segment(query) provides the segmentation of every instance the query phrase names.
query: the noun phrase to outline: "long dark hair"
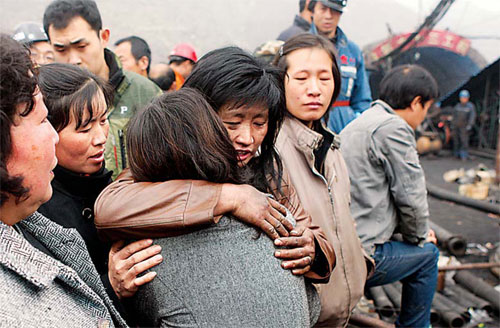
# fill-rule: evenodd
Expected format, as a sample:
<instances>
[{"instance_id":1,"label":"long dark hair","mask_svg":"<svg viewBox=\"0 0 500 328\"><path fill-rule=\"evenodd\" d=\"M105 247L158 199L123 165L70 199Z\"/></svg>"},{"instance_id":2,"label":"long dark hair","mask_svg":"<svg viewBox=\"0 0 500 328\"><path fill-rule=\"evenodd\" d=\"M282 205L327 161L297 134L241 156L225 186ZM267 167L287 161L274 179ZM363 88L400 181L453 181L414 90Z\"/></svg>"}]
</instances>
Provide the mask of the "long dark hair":
<instances>
[{"instance_id":1,"label":"long dark hair","mask_svg":"<svg viewBox=\"0 0 500 328\"><path fill-rule=\"evenodd\" d=\"M236 108L243 107L261 106L269 109L268 131L260 147L260 154L252 159L247 166L252 172L252 179L251 184L261 191L272 193L277 189L281 194L282 166L280 158L274 147L275 141L283 120L285 110L284 89L280 79L280 71L274 67L269 66L238 47L227 47L210 51L198 61L193 71L184 83L184 87L194 88L200 91L218 113L222 107Z\"/></svg>"},{"instance_id":2,"label":"long dark hair","mask_svg":"<svg viewBox=\"0 0 500 328\"><path fill-rule=\"evenodd\" d=\"M276 55L273 61L273 65L281 69L282 71L281 82L284 86L287 75L288 66L287 55L296 50L311 48L317 48L325 50L332 60L332 73L334 81L334 90L329 107L330 108L335 101L339 94L341 89L341 76L336 57L336 51L331 41L321 36L308 33L302 33L291 38L284 43L282 47ZM326 123L328 120L329 111L326 111L322 118ZM313 122L316 124L320 122Z\"/></svg>"},{"instance_id":3,"label":"long dark hair","mask_svg":"<svg viewBox=\"0 0 500 328\"><path fill-rule=\"evenodd\" d=\"M185 88L176 92L163 94L154 100L130 120L127 132L127 153L132 174L137 181L159 182L175 179L186 179L205 180L220 183L242 183L243 179L239 170L236 152L229 138L227 131L219 117L199 92L193 89Z\"/></svg>"},{"instance_id":4,"label":"long dark hair","mask_svg":"<svg viewBox=\"0 0 500 328\"><path fill-rule=\"evenodd\" d=\"M58 63L53 63L39 67L39 85L46 105L49 112L49 120L57 132L63 130L69 123L72 116L76 119L76 129L84 127L92 120L94 112L92 107L94 98L100 89L103 92L107 107L112 106L113 91L107 83L99 77L86 70L80 68L74 65ZM86 112L90 113L87 120L83 122L83 118Z\"/></svg>"}]
</instances>

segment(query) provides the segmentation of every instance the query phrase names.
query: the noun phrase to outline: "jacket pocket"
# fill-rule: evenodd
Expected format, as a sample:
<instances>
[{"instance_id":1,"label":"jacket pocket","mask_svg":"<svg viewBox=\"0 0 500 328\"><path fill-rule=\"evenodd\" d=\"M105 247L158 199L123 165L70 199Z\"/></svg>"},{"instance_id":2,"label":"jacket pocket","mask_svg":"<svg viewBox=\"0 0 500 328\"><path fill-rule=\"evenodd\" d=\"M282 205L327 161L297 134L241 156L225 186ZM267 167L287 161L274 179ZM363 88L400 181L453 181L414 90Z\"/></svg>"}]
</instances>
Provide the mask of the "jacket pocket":
<instances>
[{"instance_id":1,"label":"jacket pocket","mask_svg":"<svg viewBox=\"0 0 500 328\"><path fill-rule=\"evenodd\" d=\"M342 84L342 90L341 95L345 96L346 98L350 98L352 94L353 89L356 83L357 73L357 69L355 66L341 65L340 70L341 70Z\"/></svg>"}]
</instances>

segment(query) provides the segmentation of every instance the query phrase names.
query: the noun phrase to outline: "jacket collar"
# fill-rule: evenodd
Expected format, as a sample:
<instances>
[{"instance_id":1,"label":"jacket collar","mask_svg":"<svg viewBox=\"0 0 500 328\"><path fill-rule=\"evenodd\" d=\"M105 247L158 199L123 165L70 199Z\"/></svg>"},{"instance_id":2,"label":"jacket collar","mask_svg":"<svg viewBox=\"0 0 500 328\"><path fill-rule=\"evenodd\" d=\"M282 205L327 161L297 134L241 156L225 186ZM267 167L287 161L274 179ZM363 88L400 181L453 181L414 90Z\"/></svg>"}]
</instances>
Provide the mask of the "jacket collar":
<instances>
[{"instance_id":1,"label":"jacket collar","mask_svg":"<svg viewBox=\"0 0 500 328\"><path fill-rule=\"evenodd\" d=\"M373 107L377 105L384 109L386 112L390 114L397 115L395 111L394 110L390 105L383 101L379 99L372 102L371 107Z\"/></svg>"},{"instance_id":2,"label":"jacket collar","mask_svg":"<svg viewBox=\"0 0 500 328\"><path fill-rule=\"evenodd\" d=\"M296 15L294 20L293 25L294 25L306 31L307 31L311 28L311 24L309 22L299 15Z\"/></svg>"},{"instance_id":3,"label":"jacket collar","mask_svg":"<svg viewBox=\"0 0 500 328\"><path fill-rule=\"evenodd\" d=\"M373 102L372 101L371 107L375 107L376 106L382 109L389 114L396 116L399 120L400 120L411 130L413 134L415 133L414 129L401 117L400 117L390 105L380 99Z\"/></svg>"},{"instance_id":4,"label":"jacket collar","mask_svg":"<svg viewBox=\"0 0 500 328\"><path fill-rule=\"evenodd\" d=\"M348 42L348 40L345 34L340 27L337 26L335 35L334 37L330 39L337 48L340 46L343 47L347 46ZM313 22L311 25L310 23L309 33L316 35L319 35L317 28Z\"/></svg>"},{"instance_id":5,"label":"jacket collar","mask_svg":"<svg viewBox=\"0 0 500 328\"><path fill-rule=\"evenodd\" d=\"M335 36L332 40L336 47L342 46L343 47L347 46L348 42L348 40L345 34L341 28L339 27L337 27Z\"/></svg>"},{"instance_id":6,"label":"jacket collar","mask_svg":"<svg viewBox=\"0 0 500 328\"><path fill-rule=\"evenodd\" d=\"M283 125L288 131L288 137L295 141L296 144L303 150L308 152L312 152L318 148L324 138L322 134L315 131L309 128L297 119L293 117L287 115L284 121ZM325 132L333 135L333 139L332 148L339 148L340 143L339 136L335 134L321 123L321 127L323 128Z\"/></svg>"},{"instance_id":7,"label":"jacket collar","mask_svg":"<svg viewBox=\"0 0 500 328\"><path fill-rule=\"evenodd\" d=\"M106 48L104 51L105 62L109 69L109 79L108 81L112 86L115 91L119 92L119 89L121 89L121 84L125 77L120 60L118 58L112 51Z\"/></svg>"},{"instance_id":8,"label":"jacket collar","mask_svg":"<svg viewBox=\"0 0 500 328\"><path fill-rule=\"evenodd\" d=\"M12 227L0 222L0 264L12 270L38 288L46 288L57 276L61 274L62 268L57 261L35 248Z\"/></svg>"},{"instance_id":9,"label":"jacket collar","mask_svg":"<svg viewBox=\"0 0 500 328\"><path fill-rule=\"evenodd\" d=\"M84 175L78 174L57 165L54 171L55 177L53 181L53 184L58 186L63 191L65 191L71 195L75 195L83 198L95 200L100 192L109 184L112 182L111 178L112 172L105 169L104 164L98 172L90 175Z\"/></svg>"}]
</instances>

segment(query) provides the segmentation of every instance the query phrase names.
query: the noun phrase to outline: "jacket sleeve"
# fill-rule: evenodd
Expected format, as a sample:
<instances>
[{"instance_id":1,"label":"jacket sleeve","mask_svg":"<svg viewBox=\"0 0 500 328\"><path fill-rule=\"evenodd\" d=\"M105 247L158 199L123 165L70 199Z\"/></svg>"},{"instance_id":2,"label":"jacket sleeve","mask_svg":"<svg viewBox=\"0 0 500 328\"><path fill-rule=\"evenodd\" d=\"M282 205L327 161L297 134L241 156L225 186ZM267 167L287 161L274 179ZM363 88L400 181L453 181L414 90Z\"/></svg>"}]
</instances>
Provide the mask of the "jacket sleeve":
<instances>
[{"instance_id":1,"label":"jacket sleeve","mask_svg":"<svg viewBox=\"0 0 500 328\"><path fill-rule=\"evenodd\" d=\"M216 205L219 200L222 185L199 180L173 180L159 183L139 182L134 182L130 171L126 168L117 180L104 189L97 199L95 205L95 224L102 239L106 241L114 241L124 239L158 238L178 235L192 231L217 222L219 218L214 217L213 212Z\"/></svg>"},{"instance_id":2,"label":"jacket sleeve","mask_svg":"<svg viewBox=\"0 0 500 328\"><path fill-rule=\"evenodd\" d=\"M316 283L326 283L329 281L330 275L336 263L336 257L333 247L327 239L324 233L320 227L312 223L312 219L302 206L297 193L290 180L286 171L284 170L282 187L283 191L283 196L280 200L280 203L288 208L296 220L297 225L304 226L310 229L314 235L316 250L315 260L314 261L310 271L304 276L307 278Z\"/></svg>"},{"instance_id":3,"label":"jacket sleeve","mask_svg":"<svg viewBox=\"0 0 500 328\"><path fill-rule=\"evenodd\" d=\"M356 45L351 45L354 46L358 55L356 56L358 62L356 76L356 83L353 89L352 94L350 100L350 105L353 111L358 115L363 112L369 108L372 101L371 91L368 78L366 73L364 60L362 54L360 50Z\"/></svg>"},{"instance_id":4,"label":"jacket sleeve","mask_svg":"<svg viewBox=\"0 0 500 328\"><path fill-rule=\"evenodd\" d=\"M428 230L428 220L429 216L425 178L423 170L420 164L416 148L414 135L410 130L410 126L404 126L400 123L396 123L388 127L389 133L381 135L383 146L380 151L383 165L389 184L391 193L397 210L399 222L398 226L403 236L404 240L410 243L422 245L427 236Z\"/></svg>"}]
</instances>

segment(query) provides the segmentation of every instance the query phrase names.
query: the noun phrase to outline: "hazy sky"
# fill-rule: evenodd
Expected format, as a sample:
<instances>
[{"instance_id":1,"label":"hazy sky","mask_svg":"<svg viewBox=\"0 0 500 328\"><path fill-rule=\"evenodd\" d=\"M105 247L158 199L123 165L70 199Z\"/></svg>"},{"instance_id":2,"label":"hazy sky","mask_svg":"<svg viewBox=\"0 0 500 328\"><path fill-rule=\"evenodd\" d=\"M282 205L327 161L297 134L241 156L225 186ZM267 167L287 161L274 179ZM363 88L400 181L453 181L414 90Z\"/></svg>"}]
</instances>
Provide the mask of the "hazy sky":
<instances>
[{"instance_id":1,"label":"hazy sky","mask_svg":"<svg viewBox=\"0 0 500 328\"><path fill-rule=\"evenodd\" d=\"M144 38L149 42L153 52L153 61L165 60L171 48L177 43L187 41L195 46L199 55L218 47L233 44L252 50L265 41L275 39L280 32L290 25L298 9L298 0L97 0L102 16L104 25L111 29L111 43L122 37L135 34ZM347 10L343 15L340 24L351 39L358 43L361 47L388 37L388 24L394 33L404 33L413 31L434 8L440 0L349 0ZM438 29L448 29L457 34L469 37L480 37L483 39L473 39L472 44L490 63L500 56L500 0L457 0L444 18L437 26ZM44 9L52 0L0 0L0 31L11 33L17 24L27 21L42 21Z\"/></svg>"}]
</instances>

